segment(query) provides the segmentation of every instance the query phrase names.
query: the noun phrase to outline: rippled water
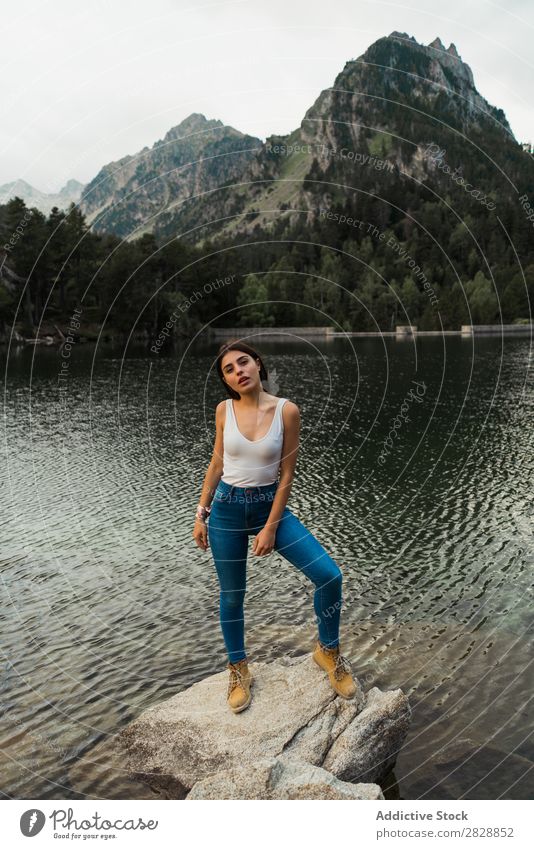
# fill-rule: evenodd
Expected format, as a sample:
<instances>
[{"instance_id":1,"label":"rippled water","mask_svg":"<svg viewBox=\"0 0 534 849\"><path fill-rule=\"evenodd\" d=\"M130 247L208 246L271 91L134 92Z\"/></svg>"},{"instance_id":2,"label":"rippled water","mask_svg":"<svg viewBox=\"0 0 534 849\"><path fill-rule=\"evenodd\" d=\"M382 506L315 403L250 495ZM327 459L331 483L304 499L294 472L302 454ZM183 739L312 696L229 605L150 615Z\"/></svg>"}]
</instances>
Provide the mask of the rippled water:
<instances>
[{"instance_id":1,"label":"rippled water","mask_svg":"<svg viewBox=\"0 0 534 849\"><path fill-rule=\"evenodd\" d=\"M324 544L345 572L341 643L364 687L401 688L410 698L414 721L385 794L393 798L532 798L534 751L532 739L532 645L533 393L530 339L419 338L416 342L371 339L262 346L268 365L276 370L278 394L298 402L303 420L301 448L289 506ZM166 358L79 346L70 360L67 393L57 391L61 359L55 349L14 351L2 362L6 382L1 483L2 665L0 673L2 795L19 798L153 798L150 789L131 780L101 752L115 733L147 707L224 668L226 657L218 622L218 586L210 553L196 548L191 536L194 511L213 444L215 403L225 397L213 373L214 347L191 349ZM314 643L313 586L279 555L249 559L246 608L247 650L252 661L311 651ZM416 390L419 381L420 401L411 397L385 463L378 460L392 422L411 390Z\"/></svg>"}]
</instances>

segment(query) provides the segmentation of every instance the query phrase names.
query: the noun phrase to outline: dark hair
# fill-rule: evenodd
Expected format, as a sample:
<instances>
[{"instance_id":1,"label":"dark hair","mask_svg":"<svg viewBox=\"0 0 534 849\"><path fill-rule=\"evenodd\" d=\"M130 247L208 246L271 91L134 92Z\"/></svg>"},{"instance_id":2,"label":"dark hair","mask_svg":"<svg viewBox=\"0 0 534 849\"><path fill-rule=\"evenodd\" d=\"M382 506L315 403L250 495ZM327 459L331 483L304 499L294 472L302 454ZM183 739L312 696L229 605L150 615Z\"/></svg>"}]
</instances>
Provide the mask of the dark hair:
<instances>
[{"instance_id":1,"label":"dark hair","mask_svg":"<svg viewBox=\"0 0 534 849\"><path fill-rule=\"evenodd\" d=\"M240 394L231 388L224 379L221 365L224 355L231 350L237 350L249 354L255 360L260 360L260 366L259 375L262 382L268 380L268 372L259 353L253 348L237 339L222 344L219 349L216 362L216 369L220 379L228 395L237 400L241 398Z\"/></svg>"}]
</instances>

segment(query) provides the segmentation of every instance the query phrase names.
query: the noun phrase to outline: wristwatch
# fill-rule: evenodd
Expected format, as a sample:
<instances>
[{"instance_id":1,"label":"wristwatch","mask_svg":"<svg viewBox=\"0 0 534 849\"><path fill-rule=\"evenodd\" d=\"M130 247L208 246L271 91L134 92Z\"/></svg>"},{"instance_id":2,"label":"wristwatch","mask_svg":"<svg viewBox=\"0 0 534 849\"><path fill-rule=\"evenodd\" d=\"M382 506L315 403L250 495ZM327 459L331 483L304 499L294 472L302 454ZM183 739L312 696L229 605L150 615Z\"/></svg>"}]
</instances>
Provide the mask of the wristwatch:
<instances>
[{"instance_id":1,"label":"wristwatch","mask_svg":"<svg viewBox=\"0 0 534 849\"><path fill-rule=\"evenodd\" d=\"M208 518L211 511L211 507L205 507L199 504L196 510L196 517L201 520L204 521Z\"/></svg>"}]
</instances>

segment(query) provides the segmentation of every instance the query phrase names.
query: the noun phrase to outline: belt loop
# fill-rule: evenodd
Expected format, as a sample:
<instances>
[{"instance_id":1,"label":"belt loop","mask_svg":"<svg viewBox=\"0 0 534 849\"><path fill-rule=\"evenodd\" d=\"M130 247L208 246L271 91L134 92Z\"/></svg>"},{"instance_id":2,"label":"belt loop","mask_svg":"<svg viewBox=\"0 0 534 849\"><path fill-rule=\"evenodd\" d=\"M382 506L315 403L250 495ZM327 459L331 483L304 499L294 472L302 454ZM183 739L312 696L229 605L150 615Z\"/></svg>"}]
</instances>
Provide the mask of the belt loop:
<instances>
[{"instance_id":1,"label":"belt loop","mask_svg":"<svg viewBox=\"0 0 534 849\"><path fill-rule=\"evenodd\" d=\"M229 498L230 502L233 494L233 491L235 487L235 485L232 485L230 491L229 496Z\"/></svg>"}]
</instances>

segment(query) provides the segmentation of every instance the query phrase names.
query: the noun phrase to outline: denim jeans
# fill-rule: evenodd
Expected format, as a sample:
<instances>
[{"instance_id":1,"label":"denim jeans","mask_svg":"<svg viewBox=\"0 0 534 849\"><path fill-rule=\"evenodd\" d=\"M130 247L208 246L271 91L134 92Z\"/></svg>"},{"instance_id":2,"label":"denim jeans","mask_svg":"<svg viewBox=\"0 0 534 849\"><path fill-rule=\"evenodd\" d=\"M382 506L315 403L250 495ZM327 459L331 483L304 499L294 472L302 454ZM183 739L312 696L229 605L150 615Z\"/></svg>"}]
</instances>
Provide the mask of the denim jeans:
<instances>
[{"instance_id":1,"label":"denim jeans","mask_svg":"<svg viewBox=\"0 0 534 849\"><path fill-rule=\"evenodd\" d=\"M236 487L221 480L216 489L208 522L208 538L220 585L220 623L229 659L233 664L246 657L244 641L244 600L246 589L246 567L249 536L257 534L266 524L279 483L256 487ZM339 644L339 624L342 601L342 574L339 567L313 535L286 506L277 527L274 549L306 575L315 584L314 605L320 641L325 646L334 647Z\"/></svg>"}]
</instances>

